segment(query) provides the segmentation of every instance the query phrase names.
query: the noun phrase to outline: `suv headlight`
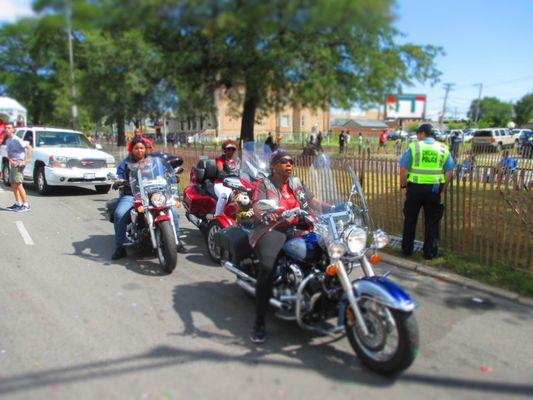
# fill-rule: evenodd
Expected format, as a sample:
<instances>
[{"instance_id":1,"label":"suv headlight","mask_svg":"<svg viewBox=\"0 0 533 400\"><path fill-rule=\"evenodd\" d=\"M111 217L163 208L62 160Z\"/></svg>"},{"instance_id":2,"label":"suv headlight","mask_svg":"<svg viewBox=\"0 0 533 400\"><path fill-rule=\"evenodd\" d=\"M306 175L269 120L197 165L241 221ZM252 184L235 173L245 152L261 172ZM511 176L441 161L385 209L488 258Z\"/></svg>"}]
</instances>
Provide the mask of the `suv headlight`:
<instances>
[{"instance_id":1,"label":"suv headlight","mask_svg":"<svg viewBox=\"0 0 533 400\"><path fill-rule=\"evenodd\" d=\"M166 205L167 199L165 195L163 193L159 192L154 192L150 197L150 201L154 207L160 208Z\"/></svg>"},{"instance_id":2,"label":"suv headlight","mask_svg":"<svg viewBox=\"0 0 533 400\"><path fill-rule=\"evenodd\" d=\"M114 168L116 166L115 159L113 158L108 158L110 159L106 159L106 164L107 168Z\"/></svg>"},{"instance_id":3,"label":"suv headlight","mask_svg":"<svg viewBox=\"0 0 533 400\"><path fill-rule=\"evenodd\" d=\"M379 229L374 232L373 238L373 242L372 247L379 249L383 248L389 244L390 240L389 236L385 232L380 229Z\"/></svg>"},{"instance_id":4,"label":"suv headlight","mask_svg":"<svg viewBox=\"0 0 533 400\"><path fill-rule=\"evenodd\" d=\"M361 228L356 226L352 226L345 231L343 237L344 235L345 240L348 250L351 254L358 255L362 253L366 246L367 238L367 234L365 230Z\"/></svg>"},{"instance_id":5,"label":"suv headlight","mask_svg":"<svg viewBox=\"0 0 533 400\"><path fill-rule=\"evenodd\" d=\"M49 165L52 167L60 167L64 168L67 167L68 158L64 156L50 156L49 161Z\"/></svg>"}]
</instances>

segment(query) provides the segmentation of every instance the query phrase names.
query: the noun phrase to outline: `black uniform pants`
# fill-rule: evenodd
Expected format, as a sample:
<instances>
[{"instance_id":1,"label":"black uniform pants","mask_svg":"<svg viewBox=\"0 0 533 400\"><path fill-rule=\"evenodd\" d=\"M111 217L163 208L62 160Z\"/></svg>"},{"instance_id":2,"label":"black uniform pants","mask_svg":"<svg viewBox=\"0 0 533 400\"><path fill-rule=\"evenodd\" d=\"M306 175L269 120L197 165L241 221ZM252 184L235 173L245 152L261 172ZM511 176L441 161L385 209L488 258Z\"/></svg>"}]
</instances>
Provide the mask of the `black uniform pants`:
<instances>
[{"instance_id":1,"label":"black uniform pants","mask_svg":"<svg viewBox=\"0 0 533 400\"><path fill-rule=\"evenodd\" d=\"M256 316L258 320L264 323L266 313L269 304L269 300L272 295L273 285L276 273L276 261L287 239L287 235L279 231L273 230L261 238L254 249L256 255L259 261L256 288Z\"/></svg>"},{"instance_id":2,"label":"black uniform pants","mask_svg":"<svg viewBox=\"0 0 533 400\"><path fill-rule=\"evenodd\" d=\"M402 244L402 251L404 255L410 256L413 252L416 227L420 208L424 208L425 230L423 250L424 257L429 258L437 256L438 250L439 228L439 223L443 215L444 207L441 203L440 190L434 193L432 184L418 184L408 183L407 192L404 207L404 222Z\"/></svg>"}]
</instances>

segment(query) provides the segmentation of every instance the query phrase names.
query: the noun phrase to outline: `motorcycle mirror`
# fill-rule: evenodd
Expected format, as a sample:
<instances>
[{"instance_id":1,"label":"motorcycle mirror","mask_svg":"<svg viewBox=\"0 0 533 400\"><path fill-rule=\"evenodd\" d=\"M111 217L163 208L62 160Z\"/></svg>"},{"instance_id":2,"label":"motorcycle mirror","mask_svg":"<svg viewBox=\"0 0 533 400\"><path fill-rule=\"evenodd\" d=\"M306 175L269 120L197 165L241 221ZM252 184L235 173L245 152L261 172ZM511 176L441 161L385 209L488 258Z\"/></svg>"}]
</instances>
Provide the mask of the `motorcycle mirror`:
<instances>
[{"instance_id":1,"label":"motorcycle mirror","mask_svg":"<svg viewBox=\"0 0 533 400\"><path fill-rule=\"evenodd\" d=\"M174 171L176 175L180 174L184 172L184 168L182 167L178 167L174 168Z\"/></svg>"},{"instance_id":2,"label":"motorcycle mirror","mask_svg":"<svg viewBox=\"0 0 533 400\"><path fill-rule=\"evenodd\" d=\"M276 199L262 199L264 200L259 200L257 203L257 207L259 211L268 211L279 208L278 207L278 203Z\"/></svg>"},{"instance_id":3,"label":"motorcycle mirror","mask_svg":"<svg viewBox=\"0 0 533 400\"><path fill-rule=\"evenodd\" d=\"M176 169L182 165L183 165L184 160L180 157L176 157L174 158L170 158L168 161L172 168Z\"/></svg>"}]
</instances>

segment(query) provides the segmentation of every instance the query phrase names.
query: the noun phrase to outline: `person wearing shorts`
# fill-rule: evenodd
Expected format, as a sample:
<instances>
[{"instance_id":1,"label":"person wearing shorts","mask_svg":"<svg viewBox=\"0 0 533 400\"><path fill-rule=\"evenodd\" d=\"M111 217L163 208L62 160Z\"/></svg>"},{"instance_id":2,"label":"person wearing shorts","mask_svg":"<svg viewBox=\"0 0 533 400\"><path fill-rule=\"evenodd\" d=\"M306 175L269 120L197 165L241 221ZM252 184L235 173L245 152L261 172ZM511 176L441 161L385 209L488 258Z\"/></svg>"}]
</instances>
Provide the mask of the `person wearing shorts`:
<instances>
[{"instance_id":1,"label":"person wearing shorts","mask_svg":"<svg viewBox=\"0 0 533 400\"><path fill-rule=\"evenodd\" d=\"M23 184L24 177L23 172L31 157L32 151L31 146L15 135L15 129L13 124L6 125L7 135L6 145L9 164L9 182L15 197L15 203L11 206L6 208L6 210L17 212L26 212L31 210Z\"/></svg>"}]
</instances>

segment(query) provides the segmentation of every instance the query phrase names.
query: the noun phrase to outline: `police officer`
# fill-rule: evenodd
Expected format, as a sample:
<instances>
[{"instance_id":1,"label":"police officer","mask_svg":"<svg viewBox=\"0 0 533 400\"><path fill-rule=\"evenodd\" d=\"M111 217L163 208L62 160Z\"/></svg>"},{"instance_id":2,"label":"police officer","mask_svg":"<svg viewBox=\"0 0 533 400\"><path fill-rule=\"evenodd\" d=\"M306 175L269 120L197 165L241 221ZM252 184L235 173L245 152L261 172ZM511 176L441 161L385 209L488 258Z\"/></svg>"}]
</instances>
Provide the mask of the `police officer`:
<instances>
[{"instance_id":1,"label":"police officer","mask_svg":"<svg viewBox=\"0 0 533 400\"><path fill-rule=\"evenodd\" d=\"M455 163L447 147L435 140L432 124L422 124L417 131L417 141L410 144L408 149L403 155L400 161L400 180L401 188L406 190L406 198L404 206L404 222L402 244L402 251L405 256L411 256L413 252L416 227L420 207L424 209L425 229L423 252L424 259L431 259L442 255L438 251L439 223L444 211L444 206L441 202L441 194L452 179Z\"/></svg>"}]
</instances>

